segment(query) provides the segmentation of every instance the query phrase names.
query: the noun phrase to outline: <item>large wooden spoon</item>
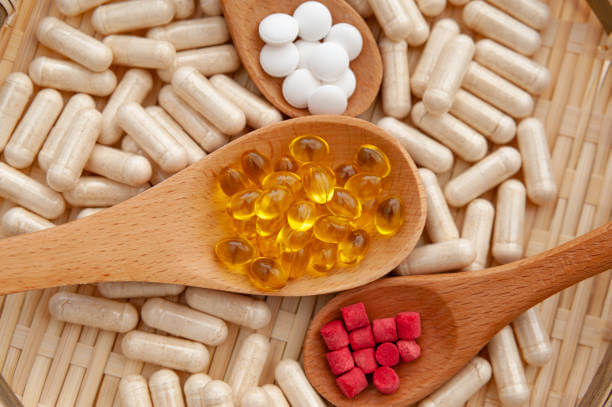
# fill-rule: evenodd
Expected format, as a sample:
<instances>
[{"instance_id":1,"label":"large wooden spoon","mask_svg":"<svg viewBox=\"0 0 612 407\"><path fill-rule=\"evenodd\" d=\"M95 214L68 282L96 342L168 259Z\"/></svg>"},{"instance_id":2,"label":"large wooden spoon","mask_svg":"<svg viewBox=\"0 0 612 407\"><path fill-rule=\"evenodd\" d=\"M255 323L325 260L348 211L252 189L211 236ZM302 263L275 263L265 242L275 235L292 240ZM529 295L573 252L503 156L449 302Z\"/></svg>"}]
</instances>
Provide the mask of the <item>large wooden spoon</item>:
<instances>
[{"instance_id":1,"label":"large wooden spoon","mask_svg":"<svg viewBox=\"0 0 612 407\"><path fill-rule=\"evenodd\" d=\"M405 206L405 222L399 233L390 239L372 238L370 251L363 262L356 266L332 272L329 276L315 279L305 278L293 281L280 291L265 294L292 296L314 295L356 287L377 279L397 266L415 246L424 226L426 207L425 193L414 163L398 142L379 127L365 121L344 116L312 116L285 121L257 130L234 141L165 181L134 198L87 218L36 233L0 240L0 294L62 285L114 281L143 281L182 284L245 293L264 294L252 286L246 277L229 272L215 257L213 248L218 240L234 235L230 218L225 210L228 199L218 187L217 177L222 167L239 163L241 153L254 148L275 159L288 153L288 144L294 137L305 134L319 134L329 142L333 163L350 162L357 148L364 143L377 145L388 155L392 166L391 174L383 180L385 190L402 198Z\"/></svg>"},{"instance_id":2,"label":"large wooden spoon","mask_svg":"<svg viewBox=\"0 0 612 407\"><path fill-rule=\"evenodd\" d=\"M423 398L440 386L461 368L501 329L530 307L567 287L612 267L612 222L561 246L533 257L505 265L478 271L447 274L386 278L368 285L339 295L322 308L313 320L308 330L304 346L304 366L308 379L321 394L336 406L378 406L395 407L406 406ZM370 319L391 317L402 311L420 311L422 322L422 336L417 340L422 349L421 357L414 362L401 364L395 368L402 381L399 390L392 395L382 396L372 386L352 400L345 398L336 387L335 378L330 371L325 357L326 349L318 331L323 325L340 317L340 308L356 302L364 302Z\"/></svg>"},{"instance_id":3,"label":"large wooden spoon","mask_svg":"<svg viewBox=\"0 0 612 407\"><path fill-rule=\"evenodd\" d=\"M292 15L294 11L305 0L222 0L223 12L235 47L249 75L263 95L277 108L290 117L297 117L310 114L307 109L297 109L286 102L282 94L282 84L283 78L274 78L264 72L259 62L259 55L264 44L258 33L258 27L261 20L271 13L286 13ZM382 78L382 60L375 40L371 31L361 16L344 0L317 0L326 5L331 12L334 24L342 22L352 24L360 31L363 41L363 48L361 54L349 64L356 77L357 85L355 92L349 100L345 115L356 116L365 111L373 102L378 92Z\"/></svg>"}]
</instances>

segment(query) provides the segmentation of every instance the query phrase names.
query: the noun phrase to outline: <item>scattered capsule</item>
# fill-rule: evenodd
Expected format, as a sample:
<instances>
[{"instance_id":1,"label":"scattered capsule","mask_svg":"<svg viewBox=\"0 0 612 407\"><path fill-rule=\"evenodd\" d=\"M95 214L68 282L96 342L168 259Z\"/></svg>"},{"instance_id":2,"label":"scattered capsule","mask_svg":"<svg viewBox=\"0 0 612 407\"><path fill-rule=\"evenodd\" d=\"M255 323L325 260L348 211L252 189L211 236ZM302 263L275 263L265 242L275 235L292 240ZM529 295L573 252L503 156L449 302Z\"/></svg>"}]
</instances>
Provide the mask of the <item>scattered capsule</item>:
<instances>
[{"instance_id":1,"label":"scattered capsule","mask_svg":"<svg viewBox=\"0 0 612 407\"><path fill-rule=\"evenodd\" d=\"M376 198L382 191L382 179L378 176L359 173L350 178L345 184L345 188L354 194L359 199L362 204Z\"/></svg>"},{"instance_id":2,"label":"scattered capsule","mask_svg":"<svg viewBox=\"0 0 612 407\"><path fill-rule=\"evenodd\" d=\"M256 234L263 237L267 237L272 235L276 235L286 223L286 216L278 216L271 219L265 219L258 217L253 217L256 218L255 224L255 228Z\"/></svg>"},{"instance_id":3,"label":"scattered capsule","mask_svg":"<svg viewBox=\"0 0 612 407\"><path fill-rule=\"evenodd\" d=\"M265 188L270 188L276 186L283 186L289 189L293 194L297 194L301 190L302 186L301 178L295 173L287 171L280 171L268 174L263 180L262 185Z\"/></svg>"},{"instance_id":4,"label":"scattered capsule","mask_svg":"<svg viewBox=\"0 0 612 407\"><path fill-rule=\"evenodd\" d=\"M358 173L358 168L354 164L350 163L344 163L335 168L336 182L338 186L344 186L348 179Z\"/></svg>"},{"instance_id":5,"label":"scattered capsule","mask_svg":"<svg viewBox=\"0 0 612 407\"><path fill-rule=\"evenodd\" d=\"M306 195L310 200L320 204L324 204L332 198L334 188L336 180L334 172L327 167L314 164L306 164L299 169L299 171Z\"/></svg>"},{"instance_id":6,"label":"scattered capsule","mask_svg":"<svg viewBox=\"0 0 612 407\"><path fill-rule=\"evenodd\" d=\"M360 217L362 212L361 204L355 195L347 189L335 187L332 199L326 203L327 209L334 215L352 220Z\"/></svg>"},{"instance_id":7,"label":"scattered capsule","mask_svg":"<svg viewBox=\"0 0 612 407\"><path fill-rule=\"evenodd\" d=\"M329 146L327 142L320 137L312 135L306 135L295 138L290 142L289 149L292 157L299 162L304 162L323 161L329 153Z\"/></svg>"},{"instance_id":8,"label":"scattered capsule","mask_svg":"<svg viewBox=\"0 0 612 407\"><path fill-rule=\"evenodd\" d=\"M271 236L267 237L257 236L256 242L258 253L261 257L274 258L279 258L282 252L281 247L277 240L277 236Z\"/></svg>"},{"instance_id":9,"label":"scattered capsule","mask_svg":"<svg viewBox=\"0 0 612 407\"><path fill-rule=\"evenodd\" d=\"M260 219L255 216L253 216L246 220L241 220L232 218L234 230L238 236L248 240L257 237L257 231L256 224L258 219Z\"/></svg>"},{"instance_id":10,"label":"scattered capsule","mask_svg":"<svg viewBox=\"0 0 612 407\"><path fill-rule=\"evenodd\" d=\"M318 218L313 227L314 234L316 238L324 242L331 243L338 243L346 238L350 231L350 226L347 220L334 215L329 215Z\"/></svg>"},{"instance_id":11,"label":"scattered capsule","mask_svg":"<svg viewBox=\"0 0 612 407\"><path fill-rule=\"evenodd\" d=\"M240 238L227 238L218 242L215 247L215 252L220 261L226 266L232 270L237 271L242 271L242 268L255 257L256 251L252 244L247 240Z\"/></svg>"},{"instance_id":12,"label":"scattered capsule","mask_svg":"<svg viewBox=\"0 0 612 407\"><path fill-rule=\"evenodd\" d=\"M241 162L244 173L255 183L260 184L266 175L271 172L271 167L270 160L266 156L255 150L248 150L243 153L241 157Z\"/></svg>"},{"instance_id":13,"label":"scattered capsule","mask_svg":"<svg viewBox=\"0 0 612 407\"><path fill-rule=\"evenodd\" d=\"M288 280L288 274L276 260L264 257L259 257L252 261L247 273L252 283L258 288L264 291L274 291L280 289L286 285Z\"/></svg>"},{"instance_id":14,"label":"scattered capsule","mask_svg":"<svg viewBox=\"0 0 612 407\"><path fill-rule=\"evenodd\" d=\"M230 167L226 167L221 170L218 179L219 185L225 194L231 197L236 193L243 190L247 188L249 184L248 178L239 170Z\"/></svg>"},{"instance_id":15,"label":"scattered capsule","mask_svg":"<svg viewBox=\"0 0 612 407\"><path fill-rule=\"evenodd\" d=\"M382 178L386 177L390 173L391 167L389 159L384 152L374 145L365 144L359 147L354 157L354 162L361 172L376 175Z\"/></svg>"},{"instance_id":16,"label":"scattered capsule","mask_svg":"<svg viewBox=\"0 0 612 407\"><path fill-rule=\"evenodd\" d=\"M336 265L338 245L332 243L328 243L318 240L313 240L307 249L310 251L310 258L309 267L307 270L308 274L314 277L324 276Z\"/></svg>"},{"instance_id":17,"label":"scattered capsule","mask_svg":"<svg viewBox=\"0 0 612 407\"><path fill-rule=\"evenodd\" d=\"M338 245L338 262L343 265L353 265L358 263L363 259L369 248L370 241L368 233L363 230L354 230L342 241Z\"/></svg>"},{"instance_id":18,"label":"scattered capsule","mask_svg":"<svg viewBox=\"0 0 612 407\"><path fill-rule=\"evenodd\" d=\"M297 251L291 252L283 252L280 259L281 265L288 274L290 280L299 278L303 276L307 271L310 259L310 249L308 245L303 248Z\"/></svg>"},{"instance_id":19,"label":"scattered capsule","mask_svg":"<svg viewBox=\"0 0 612 407\"><path fill-rule=\"evenodd\" d=\"M283 251L297 251L301 249L306 246L310 240L312 235L312 230L298 231L293 229L287 225L285 225L278 234L276 238L276 241L282 250Z\"/></svg>"},{"instance_id":20,"label":"scattered capsule","mask_svg":"<svg viewBox=\"0 0 612 407\"><path fill-rule=\"evenodd\" d=\"M297 172L299 168L299 165L292 157L288 156L283 156L277 160L274 165L274 171L280 172L281 171Z\"/></svg>"},{"instance_id":21,"label":"scattered capsule","mask_svg":"<svg viewBox=\"0 0 612 407\"><path fill-rule=\"evenodd\" d=\"M307 200L296 200L289 208L287 212L287 220L290 227L295 230L300 231L305 231L310 229L315 223L317 216L317 205Z\"/></svg>"},{"instance_id":22,"label":"scattered capsule","mask_svg":"<svg viewBox=\"0 0 612 407\"><path fill-rule=\"evenodd\" d=\"M234 219L245 220L255 215L255 206L256 202L262 194L262 191L252 188L248 188L233 195L228 206L228 210Z\"/></svg>"},{"instance_id":23,"label":"scattered capsule","mask_svg":"<svg viewBox=\"0 0 612 407\"><path fill-rule=\"evenodd\" d=\"M376 210L375 221L376 228L381 235L392 235L398 232L404 221L404 210L402 202L399 197L389 197L380 202Z\"/></svg>"},{"instance_id":24,"label":"scattered capsule","mask_svg":"<svg viewBox=\"0 0 612 407\"><path fill-rule=\"evenodd\" d=\"M293 195L288 188L281 186L275 186L264 190L255 202L255 212L259 218L265 219L267 220L282 216L292 203L293 199Z\"/></svg>"}]
</instances>

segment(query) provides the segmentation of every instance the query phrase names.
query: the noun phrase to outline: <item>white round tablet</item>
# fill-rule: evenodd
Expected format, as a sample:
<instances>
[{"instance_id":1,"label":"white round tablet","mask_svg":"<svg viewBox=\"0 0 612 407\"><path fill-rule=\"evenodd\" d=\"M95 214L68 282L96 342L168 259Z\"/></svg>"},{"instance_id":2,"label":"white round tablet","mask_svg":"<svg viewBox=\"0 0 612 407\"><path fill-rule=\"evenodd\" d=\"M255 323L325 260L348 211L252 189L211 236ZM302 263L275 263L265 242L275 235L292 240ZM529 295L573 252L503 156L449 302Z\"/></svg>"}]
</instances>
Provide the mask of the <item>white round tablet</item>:
<instances>
[{"instance_id":1,"label":"white round tablet","mask_svg":"<svg viewBox=\"0 0 612 407\"><path fill-rule=\"evenodd\" d=\"M349 59L347 54L343 47L339 44L334 42L330 42L326 43L322 43L315 47L310 55L308 65L313 74L319 79L323 81L335 81L339 79L349 66Z\"/></svg>"},{"instance_id":2,"label":"white round tablet","mask_svg":"<svg viewBox=\"0 0 612 407\"><path fill-rule=\"evenodd\" d=\"M311 114L317 115L318 114L342 114L346 110L348 101L344 90L337 86L331 85L322 85L313 92L308 101L308 108Z\"/></svg>"},{"instance_id":3,"label":"white round tablet","mask_svg":"<svg viewBox=\"0 0 612 407\"><path fill-rule=\"evenodd\" d=\"M275 45L265 44L260 53L260 64L265 72L269 75L275 77L284 77L290 74L296 69L299 61L299 53L296 46L291 42L280 45Z\"/></svg>"},{"instance_id":4,"label":"white round tablet","mask_svg":"<svg viewBox=\"0 0 612 407\"><path fill-rule=\"evenodd\" d=\"M265 43L278 45L294 41L298 35L299 27L297 20L288 14L280 13L275 13L267 16L259 23L259 36Z\"/></svg>"},{"instance_id":5,"label":"white round tablet","mask_svg":"<svg viewBox=\"0 0 612 407\"><path fill-rule=\"evenodd\" d=\"M361 52L363 45L363 39L358 29L351 24L343 23L339 23L332 26L329 33L325 38L324 42L335 42L340 44L346 51L351 61L358 57Z\"/></svg>"},{"instance_id":6,"label":"white round tablet","mask_svg":"<svg viewBox=\"0 0 612 407\"><path fill-rule=\"evenodd\" d=\"M321 84L319 80L314 77L308 69L297 69L283 80L282 91L284 99L292 106L298 108L304 108L308 107L308 100L311 95Z\"/></svg>"},{"instance_id":7,"label":"white round tablet","mask_svg":"<svg viewBox=\"0 0 612 407\"><path fill-rule=\"evenodd\" d=\"M349 67L345 72L337 81L329 82L324 82L324 84L334 85L339 87L345 91L347 98L350 98L353 94L356 88L356 78L352 70Z\"/></svg>"},{"instance_id":8,"label":"white round tablet","mask_svg":"<svg viewBox=\"0 0 612 407\"><path fill-rule=\"evenodd\" d=\"M298 68L308 68L308 61L312 52L316 46L320 44L319 42L314 42L302 40L299 40L294 43L298 49L300 57Z\"/></svg>"},{"instance_id":9,"label":"white round tablet","mask_svg":"<svg viewBox=\"0 0 612 407\"><path fill-rule=\"evenodd\" d=\"M307 1L298 6L292 16L298 21L299 27L299 34L302 39L309 41L317 41L323 39L328 33L332 24L332 17L330 12L326 6L319 2L315 1Z\"/></svg>"}]
</instances>

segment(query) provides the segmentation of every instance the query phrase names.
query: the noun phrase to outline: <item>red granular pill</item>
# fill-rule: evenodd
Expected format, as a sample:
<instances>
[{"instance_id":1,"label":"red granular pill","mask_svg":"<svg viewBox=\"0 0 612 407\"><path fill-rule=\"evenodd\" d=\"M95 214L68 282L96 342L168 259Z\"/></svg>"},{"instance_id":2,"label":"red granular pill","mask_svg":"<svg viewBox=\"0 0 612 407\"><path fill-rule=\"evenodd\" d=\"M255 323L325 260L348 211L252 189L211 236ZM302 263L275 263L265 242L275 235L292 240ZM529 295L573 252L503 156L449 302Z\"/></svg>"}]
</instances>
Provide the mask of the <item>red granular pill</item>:
<instances>
[{"instance_id":1,"label":"red granular pill","mask_svg":"<svg viewBox=\"0 0 612 407\"><path fill-rule=\"evenodd\" d=\"M327 346L329 350L336 350L340 349L349 345L349 338L348 333L345 329L341 320L335 320L328 323L321 328L320 333Z\"/></svg>"},{"instance_id":2,"label":"red granular pill","mask_svg":"<svg viewBox=\"0 0 612 407\"><path fill-rule=\"evenodd\" d=\"M421 352L420 346L413 340L401 340L397 342L397 347L402 360L405 362L410 362L416 359L420 356Z\"/></svg>"},{"instance_id":3,"label":"red granular pill","mask_svg":"<svg viewBox=\"0 0 612 407\"><path fill-rule=\"evenodd\" d=\"M373 333L376 343L393 342L397 341L398 338L397 333L395 318L391 318L375 319L372 323Z\"/></svg>"},{"instance_id":4,"label":"red granular pill","mask_svg":"<svg viewBox=\"0 0 612 407\"><path fill-rule=\"evenodd\" d=\"M350 344L353 351L355 351L366 348L373 348L375 345L375 343L371 327L368 324L368 326L355 330L349 333Z\"/></svg>"},{"instance_id":5,"label":"red granular pill","mask_svg":"<svg viewBox=\"0 0 612 407\"><path fill-rule=\"evenodd\" d=\"M361 302L341 308L342 315L346 328L349 332L369 325L369 320L365 308L364 304Z\"/></svg>"},{"instance_id":6,"label":"red granular pill","mask_svg":"<svg viewBox=\"0 0 612 407\"><path fill-rule=\"evenodd\" d=\"M386 342L378 346L375 354L376 360L381 366L394 366L398 364L400 360L400 355L398 349L395 344L390 342Z\"/></svg>"},{"instance_id":7,"label":"red granular pill","mask_svg":"<svg viewBox=\"0 0 612 407\"><path fill-rule=\"evenodd\" d=\"M361 368L365 374L369 374L375 371L378 366L375 357L375 352L374 348L366 348L353 352L353 358L355 363L357 367Z\"/></svg>"},{"instance_id":8,"label":"red granular pill","mask_svg":"<svg viewBox=\"0 0 612 407\"><path fill-rule=\"evenodd\" d=\"M356 367L351 370L343 375L337 378L336 381L337 385L342 393L348 398L353 398L368 387L368 382L364 373L359 367Z\"/></svg>"},{"instance_id":9,"label":"red granular pill","mask_svg":"<svg viewBox=\"0 0 612 407\"><path fill-rule=\"evenodd\" d=\"M398 390L400 383L399 377L395 371L391 368L386 366L381 367L377 368L373 375L373 382L378 391L384 394L391 394Z\"/></svg>"},{"instance_id":10,"label":"red granular pill","mask_svg":"<svg viewBox=\"0 0 612 407\"><path fill-rule=\"evenodd\" d=\"M408 340L412 340L420 337L421 333L421 327L420 314L416 312L403 312L396 315L396 323L398 335L400 339Z\"/></svg>"},{"instance_id":11,"label":"red granular pill","mask_svg":"<svg viewBox=\"0 0 612 407\"><path fill-rule=\"evenodd\" d=\"M352 355L348 347L344 347L344 348L337 350L329 352L326 355L329 365L331 370L334 375L339 375L348 371L355 367L355 363Z\"/></svg>"}]
</instances>

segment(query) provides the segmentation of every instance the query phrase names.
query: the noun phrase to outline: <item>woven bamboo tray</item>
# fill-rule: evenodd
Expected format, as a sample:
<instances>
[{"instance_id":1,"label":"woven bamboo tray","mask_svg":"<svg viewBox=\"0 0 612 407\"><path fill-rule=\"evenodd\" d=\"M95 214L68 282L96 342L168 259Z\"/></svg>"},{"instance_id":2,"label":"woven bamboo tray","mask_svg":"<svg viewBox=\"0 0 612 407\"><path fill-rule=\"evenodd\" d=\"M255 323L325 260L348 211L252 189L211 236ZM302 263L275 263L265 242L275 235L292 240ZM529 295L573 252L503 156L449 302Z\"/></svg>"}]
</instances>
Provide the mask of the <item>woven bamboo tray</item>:
<instances>
[{"instance_id":1,"label":"woven bamboo tray","mask_svg":"<svg viewBox=\"0 0 612 407\"><path fill-rule=\"evenodd\" d=\"M606 39L602 28L584 0L550 0L551 21L543 33L543 46L533 59L548 66L553 79L551 88L539 98L535 113L545 124L552 153L554 171L560 192L557 202L540 207L527 206L525 246L527 256L555 246L608 221L612 207L612 76L599 45ZM147 377L159 367L126 360L119 351L121 336L115 333L64 323L50 318L47 308L48 301L58 288L0 296L0 367L2 375L27 406L120 406L116 394L121 377L138 372ZM612 338L612 275L609 271L568 289L540 304L540 311L545 327L550 333L554 351L554 358L542 368L526 367L528 381L532 386L531 407L576 406L585 394ZM9 15L0 32L0 83L12 71L26 71L30 61L37 55L52 55L50 51L38 45L34 35L37 23L45 15L61 16L51 0L0 0L0 5L6 4ZM271 351L261 383L273 383L273 368L281 358L300 358L302 343L310 319L333 295L314 297L290 298L269 297L265 300L273 311L272 324L258 332L270 337ZM207 373L213 378L223 379L233 361L233 352L252 331L230 324L228 340L221 346L211 349L212 361ZM500 406L492 380L467 403L468 407ZM91 34L90 13L65 20ZM382 116L377 102L361 117L374 121ZM72 286L58 289L94 294L94 286ZM79 211L72 209L57 222L71 221ZM466 167L460 160L443 181ZM454 213L459 229L462 223L463 209ZM370 23L375 36L381 31L373 19ZM412 50L410 59L414 66L419 50ZM30 172L33 177L41 176L40 170L34 167ZM247 79L243 71L235 76L244 83ZM3 202L0 206L0 215L11 203ZM450 9L444 13L457 16L458 10ZM600 387L609 392L610 383L603 383ZM144 104L154 104L155 100L151 98Z\"/></svg>"}]
</instances>

